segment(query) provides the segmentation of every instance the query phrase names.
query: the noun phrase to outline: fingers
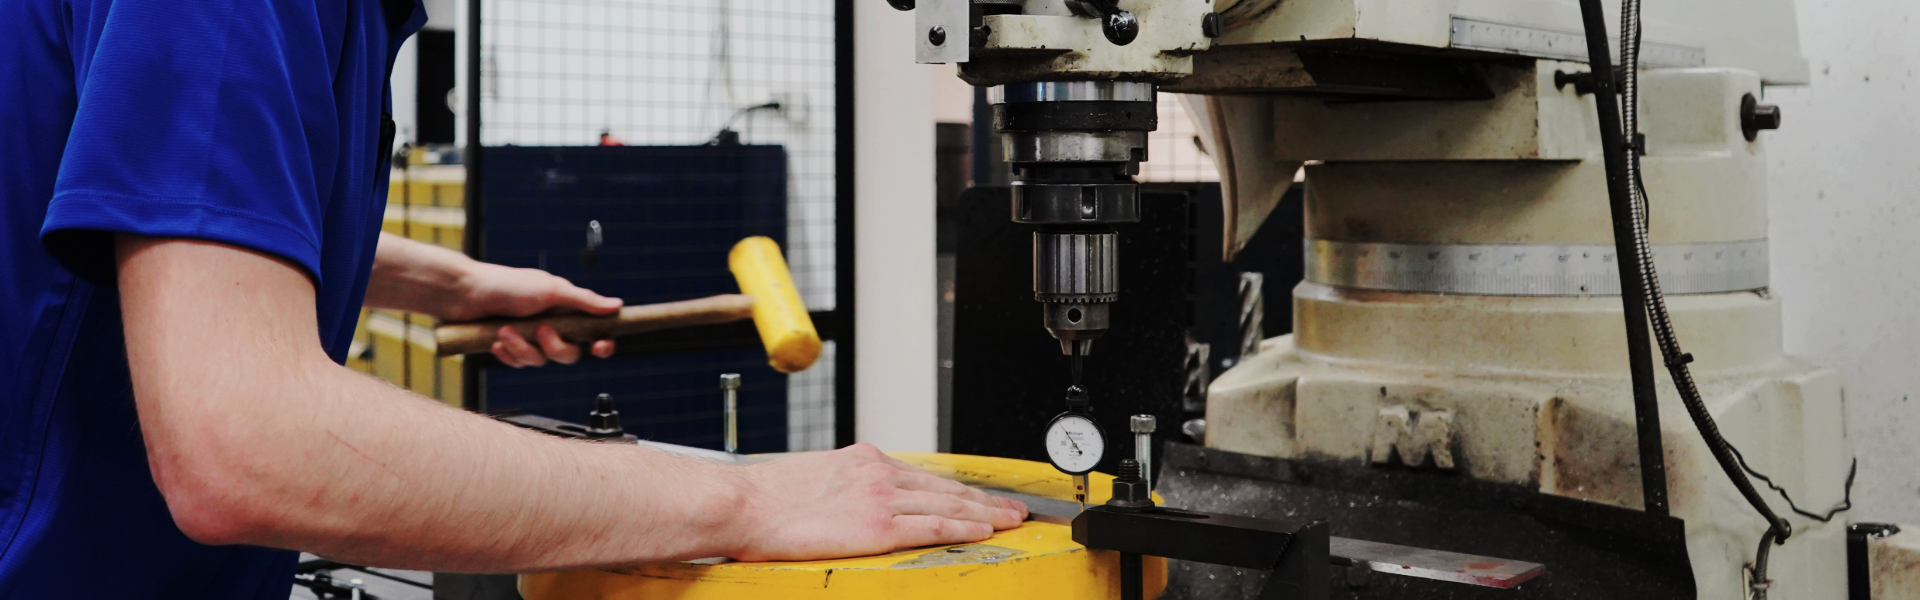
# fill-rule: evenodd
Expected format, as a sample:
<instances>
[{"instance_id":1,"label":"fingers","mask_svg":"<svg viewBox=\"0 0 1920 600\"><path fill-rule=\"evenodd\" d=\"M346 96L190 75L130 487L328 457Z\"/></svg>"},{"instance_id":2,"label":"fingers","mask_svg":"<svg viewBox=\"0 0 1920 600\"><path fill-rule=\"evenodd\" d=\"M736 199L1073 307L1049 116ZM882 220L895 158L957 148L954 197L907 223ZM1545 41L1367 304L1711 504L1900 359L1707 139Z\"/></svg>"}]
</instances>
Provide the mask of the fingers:
<instances>
[{"instance_id":1,"label":"fingers","mask_svg":"<svg viewBox=\"0 0 1920 600\"><path fill-rule=\"evenodd\" d=\"M541 325L535 332L535 340L530 342L514 328L502 326L497 333L498 338L489 350L504 364L516 368L545 366L549 361L565 364L575 364L582 356L582 350L579 346L566 342L551 326ZM615 346L611 340L600 340L591 345L591 351L596 357L605 358L612 356Z\"/></svg>"},{"instance_id":2,"label":"fingers","mask_svg":"<svg viewBox=\"0 0 1920 600\"><path fill-rule=\"evenodd\" d=\"M892 518L894 544L900 548L977 542L990 538L994 530L986 523L957 520L929 515L901 515Z\"/></svg>"},{"instance_id":3,"label":"fingers","mask_svg":"<svg viewBox=\"0 0 1920 600\"><path fill-rule=\"evenodd\" d=\"M563 364L573 364L578 361L581 355L580 348L563 340L552 326L541 325L536 331L536 338L547 359Z\"/></svg>"},{"instance_id":4,"label":"fingers","mask_svg":"<svg viewBox=\"0 0 1920 600\"><path fill-rule=\"evenodd\" d=\"M903 489L952 495L966 500L1000 509L1016 511L1021 521L1027 517L1027 506L1019 501L993 496L975 488L930 474L909 472L902 474L896 482L897 486Z\"/></svg>"},{"instance_id":5,"label":"fingers","mask_svg":"<svg viewBox=\"0 0 1920 600\"><path fill-rule=\"evenodd\" d=\"M492 353L505 364L515 368L544 366L547 361L545 354L531 344L512 327L502 326L497 333L498 337L492 348Z\"/></svg>"},{"instance_id":6,"label":"fingers","mask_svg":"<svg viewBox=\"0 0 1920 600\"><path fill-rule=\"evenodd\" d=\"M972 501L950 494L908 490L901 490L894 497L892 506L898 515L924 515L941 517L955 520L984 523L996 530L1016 528L1025 520L1025 512L990 504Z\"/></svg>"},{"instance_id":7,"label":"fingers","mask_svg":"<svg viewBox=\"0 0 1920 600\"><path fill-rule=\"evenodd\" d=\"M551 293L550 305L554 307L577 310L591 314L603 315L617 312L625 305L620 299L605 297L586 289L576 286L562 278L557 278L556 286Z\"/></svg>"}]
</instances>

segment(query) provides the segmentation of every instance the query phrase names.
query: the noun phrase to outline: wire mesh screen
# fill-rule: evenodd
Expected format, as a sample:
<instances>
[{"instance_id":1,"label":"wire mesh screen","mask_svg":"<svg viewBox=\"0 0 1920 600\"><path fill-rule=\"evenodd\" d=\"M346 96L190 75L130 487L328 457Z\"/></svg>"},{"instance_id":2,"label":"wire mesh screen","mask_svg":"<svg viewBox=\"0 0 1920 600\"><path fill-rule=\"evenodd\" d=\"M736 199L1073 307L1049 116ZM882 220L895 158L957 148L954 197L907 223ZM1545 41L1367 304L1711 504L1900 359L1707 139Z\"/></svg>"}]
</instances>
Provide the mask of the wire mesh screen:
<instances>
[{"instance_id":1,"label":"wire mesh screen","mask_svg":"<svg viewBox=\"0 0 1920 600\"><path fill-rule=\"evenodd\" d=\"M1149 160L1141 165L1140 180L1150 182L1219 182L1219 175L1212 157L1207 154L1199 142L1200 132L1183 94L1161 93L1158 98L1158 129L1149 134Z\"/></svg>"},{"instance_id":2,"label":"wire mesh screen","mask_svg":"<svg viewBox=\"0 0 1920 600\"><path fill-rule=\"evenodd\" d=\"M480 102L482 146L692 146L712 143L781 146L787 155L787 235L783 249L802 297L813 312L835 309L836 55L835 0L487 0L481 3ZM795 451L833 446L833 357L830 343L827 355L807 373L789 378L789 448Z\"/></svg>"}]
</instances>

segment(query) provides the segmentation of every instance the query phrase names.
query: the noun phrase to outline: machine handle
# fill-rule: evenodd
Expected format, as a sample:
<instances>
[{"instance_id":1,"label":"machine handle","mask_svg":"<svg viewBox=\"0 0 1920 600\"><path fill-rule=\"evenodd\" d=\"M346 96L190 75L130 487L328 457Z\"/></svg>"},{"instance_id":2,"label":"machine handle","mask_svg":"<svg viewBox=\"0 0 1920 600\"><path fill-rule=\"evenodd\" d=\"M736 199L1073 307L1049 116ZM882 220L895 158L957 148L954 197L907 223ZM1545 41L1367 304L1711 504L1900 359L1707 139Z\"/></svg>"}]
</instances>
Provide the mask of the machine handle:
<instances>
[{"instance_id":1,"label":"machine handle","mask_svg":"<svg viewBox=\"0 0 1920 600\"><path fill-rule=\"evenodd\" d=\"M536 329L541 325L551 325L562 338L571 343L580 344L643 332L689 326L733 322L753 317L753 298L738 294L716 296L685 301L623 307L617 315L556 314L520 319L493 319L463 323L448 323L435 328L436 354L441 357L489 352L499 327L511 326L530 341L534 339Z\"/></svg>"}]
</instances>

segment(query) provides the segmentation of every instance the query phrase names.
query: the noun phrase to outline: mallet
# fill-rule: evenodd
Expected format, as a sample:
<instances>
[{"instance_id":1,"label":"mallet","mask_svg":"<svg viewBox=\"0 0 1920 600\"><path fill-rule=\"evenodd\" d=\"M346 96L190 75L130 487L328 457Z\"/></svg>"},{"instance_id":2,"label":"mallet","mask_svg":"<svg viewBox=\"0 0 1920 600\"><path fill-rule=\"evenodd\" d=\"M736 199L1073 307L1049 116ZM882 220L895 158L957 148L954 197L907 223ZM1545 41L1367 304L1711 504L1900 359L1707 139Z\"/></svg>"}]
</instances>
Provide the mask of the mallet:
<instances>
[{"instance_id":1,"label":"mallet","mask_svg":"<svg viewBox=\"0 0 1920 600\"><path fill-rule=\"evenodd\" d=\"M823 345L793 282L787 264L777 244L767 237L754 236L740 241L729 254L729 264L743 295L726 295L662 304L626 306L617 315L554 314L522 319L494 319L463 323L444 323L434 330L439 357L488 352L500 327L509 325L529 340L540 325L552 326L564 341L580 344L637 333L688 326L732 322L752 317L775 370L791 374L808 368L817 360Z\"/></svg>"}]
</instances>

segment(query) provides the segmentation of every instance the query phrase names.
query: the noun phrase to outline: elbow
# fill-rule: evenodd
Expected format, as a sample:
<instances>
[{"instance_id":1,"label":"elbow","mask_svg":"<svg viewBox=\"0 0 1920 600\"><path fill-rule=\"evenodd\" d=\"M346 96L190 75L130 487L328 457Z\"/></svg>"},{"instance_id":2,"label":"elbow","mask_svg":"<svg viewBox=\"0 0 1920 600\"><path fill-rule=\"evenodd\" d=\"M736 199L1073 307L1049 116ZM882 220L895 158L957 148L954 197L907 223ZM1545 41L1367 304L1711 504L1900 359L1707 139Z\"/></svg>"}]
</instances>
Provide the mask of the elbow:
<instances>
[{"instance_id":1,"label":"elbow","mask_svg":"<svg viewBox=\"0 0 1920 600\"><path fill-rule=\"evenodd\" d=\"M188 538L198 543L213 546L247 544L264 545L264 540L270 537L260 522L237 507L215 501L209 501L204 492L175 489L163 490L169 511L178 529Z\"/></svg>"},{"instance_id":2,"label":"elbow","mask_svg":"<svg viewBox=\"0 0 1920 600\"><path fill-rule=\"evenodd\" d=\"M204 436L194 441L160 446L148 441L149 463L157 486L178 529L193 541L208 545L270 545L279 537L277 524L286 521L276 508L286 504L275 499L273 491L280 487L255 466L269 453L248 451L231 439L221 440L216 436Z\"/></svg>"}]
</instances>

